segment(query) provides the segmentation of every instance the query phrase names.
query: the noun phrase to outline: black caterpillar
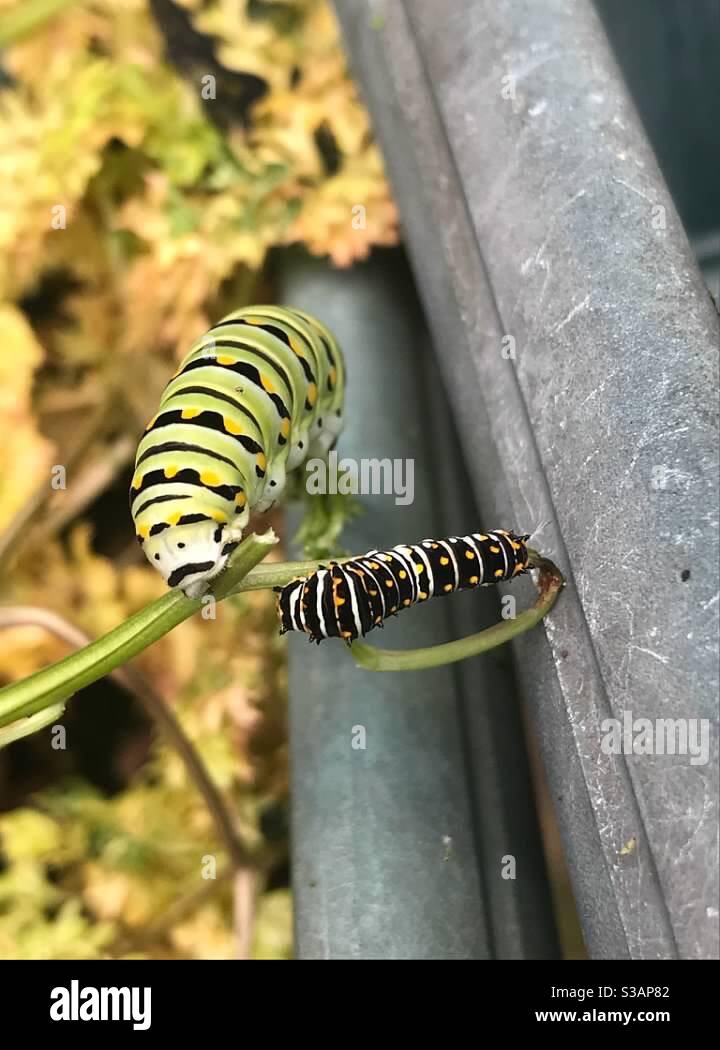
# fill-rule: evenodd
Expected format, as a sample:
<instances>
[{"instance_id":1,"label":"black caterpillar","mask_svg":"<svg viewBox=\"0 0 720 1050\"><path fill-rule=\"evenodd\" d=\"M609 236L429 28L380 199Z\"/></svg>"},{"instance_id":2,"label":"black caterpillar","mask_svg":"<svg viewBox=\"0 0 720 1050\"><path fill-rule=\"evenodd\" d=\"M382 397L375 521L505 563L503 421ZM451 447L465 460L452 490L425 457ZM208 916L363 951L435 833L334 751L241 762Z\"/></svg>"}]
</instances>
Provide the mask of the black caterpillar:
<instances>
[{"instance_id":1,"label":"black caterpillar","mask_svg":"<svg viewBox=\"0 0 720 1050\"><path fill-rule=\"evenodd\" d=\"M415 545L399 545L387 551L371 551L359 558L340 563L332 562L308 576L296 579L277 591L281 634L291 631L307 632L310 641L318 642L329 637L341 637L349 644L404 608L436 596L508 580L528 569L528 553L525 542L529 537L500 529L486 534L480 533L440 540L426 539Z\"/></svg>"}]
</instances>

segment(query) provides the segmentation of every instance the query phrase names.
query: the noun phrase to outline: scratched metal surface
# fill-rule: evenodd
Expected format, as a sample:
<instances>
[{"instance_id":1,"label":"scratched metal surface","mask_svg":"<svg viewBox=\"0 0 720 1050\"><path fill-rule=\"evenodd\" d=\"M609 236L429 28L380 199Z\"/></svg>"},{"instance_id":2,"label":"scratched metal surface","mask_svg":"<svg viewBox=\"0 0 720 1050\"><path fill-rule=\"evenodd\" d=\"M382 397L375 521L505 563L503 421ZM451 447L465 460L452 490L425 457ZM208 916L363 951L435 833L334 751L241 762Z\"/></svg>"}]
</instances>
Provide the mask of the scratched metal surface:
<instances>
[{"instance_id":1,"label":"scratched metal surface","mask_svg":"<svg viewBox=\"0 0 720 1050\"><path fill-rule=\"evenodd\" d=\"M454 410L476 498L489 518L539 528L535 541L564 569L570 584L545 627L515 645L517 667L540 740L588 947L594 957L710 957L718 955L717 780L717 379L718 317L593 7L583 0L455 0L450 5L429 1L335 0L355 73L370 108L400 208L407 246ZM630 717L710 720L709 762L699 765L688 755L604 754L604 719ZM502 358L503 338L515 339L515 359ZM515 99L502 96L508 73L515 77Z\"/></svg>"},{"instance_id":2,"label":"scratched metal surface","mask_svg":"<svg viewBox=\"0 0 720 1050\"><path fill-rule=\"evenodd\" d=\"M558 949L522 734L516 685L506 653L490 653L462 665L415 673L375 674L356 668L341 642L332 639L315 648L298 634L288 635L292 776L292 863L297 956L304 959L554 958ZM363 515L343 531L343 546L354 552L479 528L480 516L467 495L437 374L426 369L427 332L400 253L379 251L370 262L342 272L300 254L286 256L280 276L282 299L321 316L340 338L348 364L347 423L339 442L340 456L414 460L414 500L398 506L391 494L362 495ZM497 596L477 591L409 610L369 639L385 648L424 646L468 634L498 620ZM503 858L515 856L517 879L502 878ZM366 731L366 749L352 748L353 726Z\"/></svg>"}]
</instances>

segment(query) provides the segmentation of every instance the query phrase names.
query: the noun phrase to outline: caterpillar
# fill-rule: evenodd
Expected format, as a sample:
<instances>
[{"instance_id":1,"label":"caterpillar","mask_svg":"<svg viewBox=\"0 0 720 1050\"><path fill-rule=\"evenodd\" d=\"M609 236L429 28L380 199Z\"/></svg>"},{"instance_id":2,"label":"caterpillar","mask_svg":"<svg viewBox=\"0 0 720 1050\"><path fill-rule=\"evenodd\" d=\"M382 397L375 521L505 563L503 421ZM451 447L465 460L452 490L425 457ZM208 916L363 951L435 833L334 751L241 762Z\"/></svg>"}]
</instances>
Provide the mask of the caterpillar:
<instances>
[{"instance_id":1,"label":"caterpillar","mask_svg":"<svg viewBox=\"0 0 720 1050\"><path fill-rule=\"evenodd\" d=\"M381 625L383 620L416 603L438 596L508 580L528 570L527 534L521 535L503 530L444 539L426 539L414 545L400 545L386 551L373 550L358 558L343 562L333 562L276 590L280 633L299 631L307 633L310 641L318 643L325 638L340 637L349 643Z\"/></svg>"},{"instance_id":2,"label":"caterpillar","mask_svg":"<svg viewBox=\"0 0 720 1050\"><path fill-rule=\"evenodd\" d=\"M157 413L150 421L138 446L129 502L137 538L151 564L158 569L170 587L180 586L188 597L199 598L225 566L232 551L237 547L252 511L264 512L278 499L285 487L287 472L295 469L309 456L325 456L342 430L345 369L342 354L333 335L320 321L301 310L270 306L252 306L229 313L194 343L162 393Z\"/></svg>"}]
</instances>

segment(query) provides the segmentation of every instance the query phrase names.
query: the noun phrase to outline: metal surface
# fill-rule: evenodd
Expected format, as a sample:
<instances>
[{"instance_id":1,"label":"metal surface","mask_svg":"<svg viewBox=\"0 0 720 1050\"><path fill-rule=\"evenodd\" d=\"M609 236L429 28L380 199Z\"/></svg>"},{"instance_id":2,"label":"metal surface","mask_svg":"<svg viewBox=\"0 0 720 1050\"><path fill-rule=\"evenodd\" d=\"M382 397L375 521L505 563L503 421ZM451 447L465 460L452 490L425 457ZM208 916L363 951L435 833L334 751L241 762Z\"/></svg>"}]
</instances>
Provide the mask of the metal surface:
<instances>
[{"instance_id":1,"label":"metal surface","mask_svg":"<svg viewBox=\"0 0 720 1050\"><path fill-rule=\"evenodd\" d=\"M338 640L311 647L300 635L289 635L291 709L293 881L297 954L302 958L551 958L558 952L528 772L513 676L505 655L490 654L464 664L420 673L376 674L357 669ZM356 552L479 527L479 514L469 502L448 423L450 415L435 373L427 372L427 335L400 253L384 252L348 272L297 255L286 263L280 281L283 300L318 314L337 332L349 365L347 425L339 444L340 457L410 459L414 462L414 502L397 506L393 494L361 496L365 513L343 532L343 546ZM496 596L477 593L412 609L371 636L379 646L407 648L445 641L498 619ZM512 853L520 873L516 880L502 878L503 859ZM365 749L353 748L360 726L366 734Z\"/></svg>"},{"instance_id":2,"label":"metal surface","mask_svg":"<svg viewBox=\"0 0 720 1050\"><path fill-rule=\"evenodd\" d=\"M548 622L514 646L517 666L540 740L588 946L594 957L710 957L718 953L717 800L717 381L718 317L595 12L586 0L455 0L335 1L355 72L371 111L400 209L408 250L454 409L474 491L486 519L538 530L535 543L560 563L570 583ZM700 765L689 755L604 753L605 718L710 720L709 762Z\"/></svg>"},{"instance_id":3,"label":"metal surface","mask_svg":"<svg viewBox=\"0 0 720 1050\"><path fill-rule=\"evenodd\" d=\"M716 131L720 93L720 4L715 0L631 0L594 0L685 226L695 235L715 228L716 250L720 247L720 137Z\"/></svg>"}]
</instances>

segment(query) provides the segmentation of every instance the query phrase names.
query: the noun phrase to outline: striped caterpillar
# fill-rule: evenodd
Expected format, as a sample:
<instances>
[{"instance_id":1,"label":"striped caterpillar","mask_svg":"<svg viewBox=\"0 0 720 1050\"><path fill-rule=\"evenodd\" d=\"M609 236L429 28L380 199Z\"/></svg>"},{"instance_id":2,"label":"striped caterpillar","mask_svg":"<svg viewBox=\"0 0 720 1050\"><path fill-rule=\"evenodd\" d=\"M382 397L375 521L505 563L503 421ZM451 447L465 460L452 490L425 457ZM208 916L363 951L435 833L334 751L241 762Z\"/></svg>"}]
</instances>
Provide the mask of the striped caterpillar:
<instances>
[{"instance_id":1,"label":"striped caterpillar","mask_svg":"<svg viewBox=\"0 0 720 1050\"><path fill-rule=\"evenodd\" d=\"M319 321L300 310L271 306L252 306L230 313L195 342L161 395L159 410L149 423L137 451L130 501L137 537L147 557L171 587L180 586L188 597L199 598L223 569L242 536L251 512L268 510L284 490L287 472L297 468L309 456L325 456L342 429L345 372L342 354L332 333Z\"/></svg>"},{"instance_id":2,"label":"striped caterpillar","mask_svg":"<svg viewBox=\"0 0 720 1050\"><path fill-rule=\"evenodd\" d=\"M330 637L340 637L349 644L404 608L433 597L512 579L528 569L528 553L525 542L529 537L500 529L486 534L480 533L438 540L427 539L413 545L400 545L386 551L373 550L358 558L321 567L309 576L296 579L277 591L281 634L299 630L309 635L309 640L317 642Z\"/></svg>"}]
</instances>

